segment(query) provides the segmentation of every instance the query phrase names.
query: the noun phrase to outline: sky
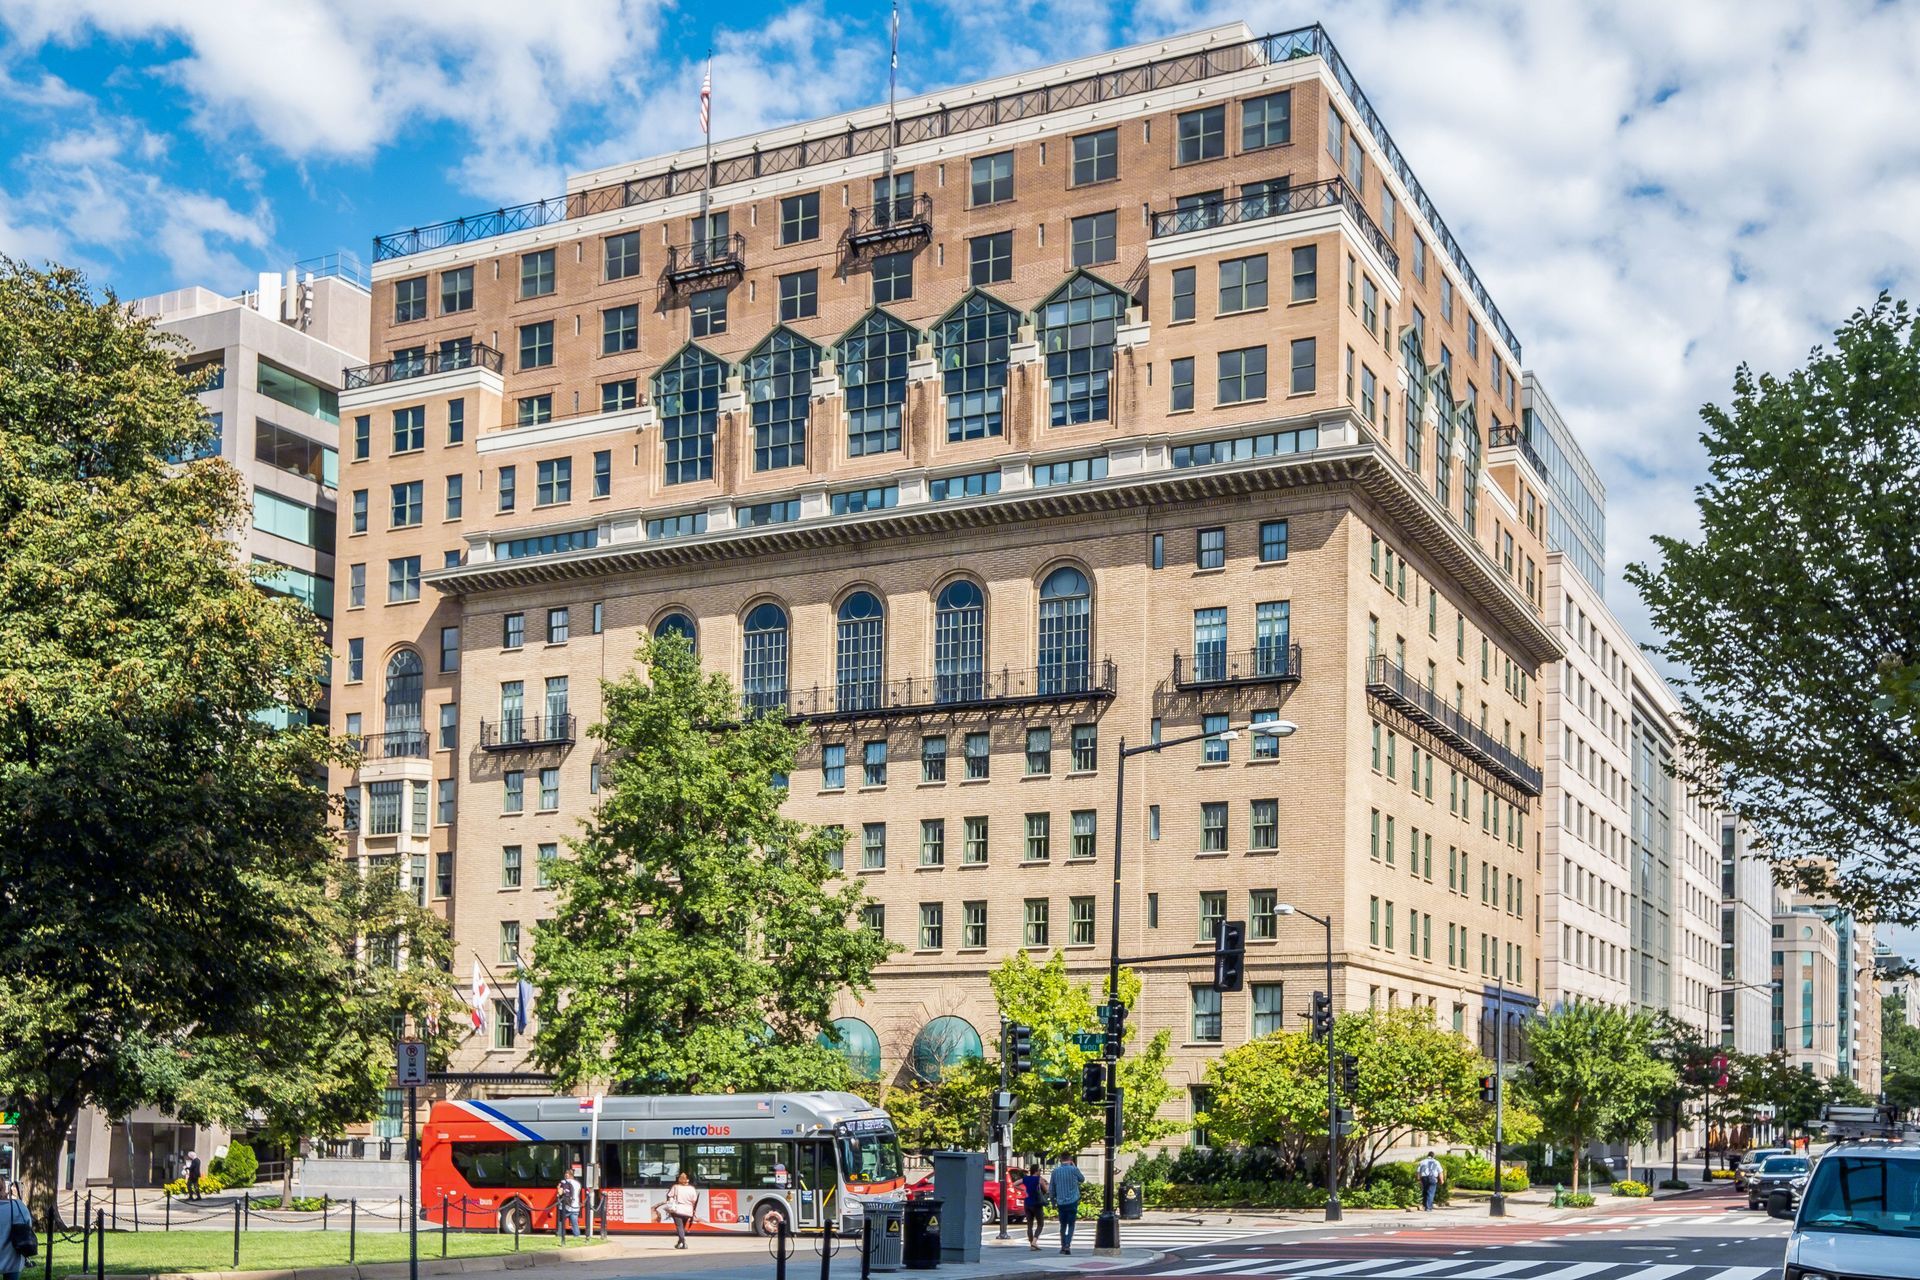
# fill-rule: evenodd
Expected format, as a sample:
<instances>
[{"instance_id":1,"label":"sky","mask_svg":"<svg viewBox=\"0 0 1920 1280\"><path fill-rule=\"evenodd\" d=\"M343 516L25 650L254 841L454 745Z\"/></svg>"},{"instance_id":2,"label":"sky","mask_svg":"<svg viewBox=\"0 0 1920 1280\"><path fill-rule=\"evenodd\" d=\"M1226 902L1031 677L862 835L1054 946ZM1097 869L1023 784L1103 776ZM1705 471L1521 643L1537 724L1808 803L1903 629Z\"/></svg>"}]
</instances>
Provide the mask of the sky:
<instances>
[{"instance_id":1,"label":"sky","mask_svg":"<svg viewBox=\"0 0 1920 1280\"><path fill-rule=\"evenodd\" d=\"M1458 239L1607 486L1609 603L1631 630L1649 640L1645 612L1618 571L1650 554L1650 537L1692 533L1692 489L1705 473L1697 410L1726 397L1737 364L1785 371L1879 291L1920 294L1920 137L1911 102L1920 77L1920 3L1818 0L1518 0L1514 3L1250 0L913 0L901 9L900 91L925 91L1236 19L1263 33L1323 22ZM237 293L259 272L344 248L366 260L372 235L560 193L568 174L698 142L697 86L712 53L715 139L885 101L888 11L882 0L738 0L725 6L669 0L479 0L398 8L386 0L0 0L0 254L70 263L128 298L193 283Z\"/></svg>"}]
</instances>

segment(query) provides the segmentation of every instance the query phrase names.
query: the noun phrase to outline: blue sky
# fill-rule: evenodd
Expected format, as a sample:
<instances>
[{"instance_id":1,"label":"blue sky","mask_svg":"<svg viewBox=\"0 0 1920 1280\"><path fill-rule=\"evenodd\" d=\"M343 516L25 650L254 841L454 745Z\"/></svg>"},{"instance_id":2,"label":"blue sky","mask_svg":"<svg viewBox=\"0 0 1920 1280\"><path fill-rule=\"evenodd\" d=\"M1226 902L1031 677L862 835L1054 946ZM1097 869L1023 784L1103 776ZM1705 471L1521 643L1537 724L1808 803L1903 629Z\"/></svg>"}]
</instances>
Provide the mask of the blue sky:
<instances>
[{"instance_id":1,"label":"blue sky","mask_svg":"<svg viewBox=\"0 0 1920 1280\"><path fill-rule=\"evenodd\" d=\"M1920 81L1920 4L1838 0L1456 0L1256 0L1236 5L1203 0L915 0L903 8L902 91L926 90L1237 18L1264 32L1324 21L1608 483L1610 602L1644 636L1644 612L1617 578L1620 565L1646 556L1651 534L1691 532L1691 492L1703 473L1696 410L1725 396L1736 363L1786 369L1882 287L1914 297L1920 260L1920 130L1912 125L1912 87ZM457 5L394 6L389 0L0 0L0 254L72 262L126 297L194 283L237 292L259 271L344 247L366 258L373 234L561 192L567 173L696 142L698 81L707 50L715 54L715 136L727 136L885 99L887 6L874 0L679 3L669 0L467 0Z\"/></svg>"}]
</instances>

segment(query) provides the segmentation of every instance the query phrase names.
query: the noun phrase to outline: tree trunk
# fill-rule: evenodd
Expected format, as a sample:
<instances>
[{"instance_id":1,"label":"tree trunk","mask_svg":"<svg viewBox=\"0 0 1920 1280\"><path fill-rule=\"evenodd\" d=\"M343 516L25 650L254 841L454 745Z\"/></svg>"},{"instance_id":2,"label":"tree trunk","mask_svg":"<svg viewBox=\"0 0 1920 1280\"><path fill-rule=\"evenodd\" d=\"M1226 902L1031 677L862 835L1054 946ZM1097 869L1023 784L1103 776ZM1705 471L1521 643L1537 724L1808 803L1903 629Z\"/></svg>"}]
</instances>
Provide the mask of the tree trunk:
<instances>
[{"instance_id":1,"label":"tree trunk","mask_svg":"<svg viewBox=\"0 0 1920 1280\"><path fill-rule=\"evenodd\" d=\"M1584 1140L1576 1143L1573 1152L1572 1179L1572 1191L1577 1194L1581 1188L1581 1177L1584 1155Z\"/></svg>"},{"instance_id":2,"label":"tree trunk","mask_svg":"<svg viewBox=\"0 0 1920 1280\"><path fill-rule=\"evenodd\" d=\"M43 1226L58 1220L58 1173L60 1149L77 1116L77 1103L58 1104L42 1099L22 1098L19 1117L18 1140L22 1178L27 1188L28 1203L37 1223Z\"/></svg>"}]
</instances>

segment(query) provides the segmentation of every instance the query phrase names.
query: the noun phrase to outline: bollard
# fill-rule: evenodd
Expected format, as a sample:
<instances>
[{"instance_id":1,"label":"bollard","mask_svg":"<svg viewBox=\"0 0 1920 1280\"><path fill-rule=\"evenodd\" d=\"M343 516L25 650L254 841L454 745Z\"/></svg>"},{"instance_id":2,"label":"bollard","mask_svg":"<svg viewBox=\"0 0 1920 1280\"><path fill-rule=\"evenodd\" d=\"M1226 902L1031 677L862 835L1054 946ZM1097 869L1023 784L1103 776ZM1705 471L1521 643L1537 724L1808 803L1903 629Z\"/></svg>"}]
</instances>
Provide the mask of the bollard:
<instances>
[{"instance_id":1,"label":"bollard","mask_svg":"<svg viewBox=\"0 0 1920 1280\"><path fill-rule=\"evenodd\" d=\"M105 1220L105 1210L98 1210L97 1215L95 1260L95 1280L104 1280L105 1271L104 1246Z\"/></svg>"},{"instance_id":2,"label":"bollard","mask_svg":"<svg viewBox=\"0 0 1920 1280\"><path fill-rule=\"evenodd\" d=\"M53 1252L56 1235L55 1225L53 1220L58 1217L57 1206L57 1187L52 1210L49 1214L47 1226L47 1237L45 1251L45 1272L46 1280L52 1280L53 1262Z\"/></svg>"},{"instance_id":3,"label":"bollard","mask_svg":"<svg viewBox=\"0 0 1920 1280\"><path fill-rule=\"evenodd\" d=\"M115 1182L110 1188L113 1230L119 1230L118 1215L118 1199L119 1187Z\"/></svg>"},{"instance_id":4,"label":"bollard","mask_svg":"<svg viewBox=\"0 0 1920 1280\"><path fill-rule=\"evenodd\" d=\"M872 1221L870 1217L863 1216L861 1246L861 1280L870 1280L871 1270L872 1238Z\"/></svg>"},{"instance_id":5,"label":"bollard","mask_svg":"<svg viewBox=\"0 0 1920 1280\"><path fill-rule=\"evenodd\" d=\"M449 1198L443 1192L441 1232L441 1256L444 1260L448 1255L448 1226L450 1219Z\"/></svg>"},{"instance_id":6,"label":"bollard","mask_svg":"<svg viewBox=\"0 0 1920 1280\"><path fill-rule=\"evenodd\" d=\"M323 1192L322 1225L323 1232L328 1229L330 1213L330 1195Z\"/></svg>"},{"instance_id":7,"label":"bollard","mask_svg":"<svg viewBox=\"0 0 1920 1280\"><path fill-rule=\"evenodd\" d=\"M171 1217L171 1206L173 1198L171 1195L164 1195L164 1201L163 1220L164 1222L163 1231L170 1231Z\"/></svg>"},{"instance_id":8,"label":"bollard","mask_svg":"<svg viewBox=\"0 0 1920 1280\"><path fill-rule=\"evenodd\" d=\"M350 1198L349 1205L350 1210L349 1225L349 1264L354 1263L356 1259L357 1211L357 1198Z\"/></svg>"},{"instance_id":9,"label":"bollard","mask_svg":"<svg viewBox=\"0 0 1920 1280\"><path fill-rule=\"evenodd\" d=\"M241 1201L244 1222L246 1231L251 1229L250 1218L250 1195L243 1190Z\"/></svg>"},{"instance_id":10,"label":"bollard","mask_svg":"<svg viewBox=\"0 0 1920 1280\"><path fill-rule=\"evenodd\" d=\"M91 1209L91 1199L89 1195L87 1215L81 1219L83 1252L81 1270L81 1274L85 1274L90 1267L90 1260L92 1244L91 1233L92 1214Z\"/></svg>"},{"instance_id":11,"label":"bollard","mask_svg":"<svg viewBox=\"0 0 1920 1280\"><path fill-rule=\"evenodd\" d=\"M129 1189L133 1220L133 1228L136 1233L140 1232L139 1203L138 1191Z\"/></svg>"},{"instance_id":12,"label":"bollard","mask_svg":"<svg viewBox=\"0 0 1920 1280\"><path fill-rule=\"evenodd\" d=\"M239 1267L241 1230L241 1208L239 1203L235 1203L233 1217L233 1266L236 1271Z\"/></svg>"},{"instance_id":13,"label":"bollard","mask_svg":"<svg viewBox=\"0 0 1920 1280\"><path fill-rule=\"evenodd\" d=\"M776 1270L776 1280L786 1280L786 1266L789 1247L789 1228L784 1214L777 1222L775 1250Z\"/></svg>"},{"instance_id":14,"label":"bollard","mask_svg":"<svg viewBox=\"0 0 1920 1280\"><path fill-rule=\"evenodd\" d=\"M514 1251L519 1253L521 1246L521 1215L516 1211L510 1215L513 1221L514 1241Z\"/></svg>"},{"instance_id":15,"label":"bollard","mask_svg":"<svg viewBox=\"0 0 1920 1280\"><path fill-rule=\"evenodd\" d=\"M819 1242L821 1259L820 1280L829 1280L831 1258L835 1251L836 1238L830 1224L823 1224Z\"/></svg>"}]
</instances>

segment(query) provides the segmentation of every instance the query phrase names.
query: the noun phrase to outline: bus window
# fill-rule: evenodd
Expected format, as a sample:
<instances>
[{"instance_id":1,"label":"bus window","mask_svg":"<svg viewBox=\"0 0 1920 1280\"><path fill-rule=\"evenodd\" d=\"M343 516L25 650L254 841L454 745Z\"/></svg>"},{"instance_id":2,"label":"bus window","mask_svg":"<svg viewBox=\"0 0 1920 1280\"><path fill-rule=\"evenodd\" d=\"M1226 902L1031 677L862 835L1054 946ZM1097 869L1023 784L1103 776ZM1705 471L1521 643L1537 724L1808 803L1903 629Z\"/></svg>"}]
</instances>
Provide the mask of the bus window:
<instances>
[{"instance_id":1,"label":"bus window","mask_svg":"<svg viewBox=\"0 0 1920 1280\"><path fill-rule=\"evenodd\" d=\"M665 1187L673 1184L681 1166L681 1153L679 1143L625 1142L621 1146L622 1168L624 1184L629 1187Z\"/></svg>"},{"instance_id":2,"label":"bus window","mask_svg":"<svg viewBox=\"0 0 1920 1280\"><path fill-rule=\"evenodd\" d=\"M534 1142L530 1143L450 1143L451 1158L456 1169L470 1186L478 1188L509 1187L551 1187L557 1185L570 1168L573 1157L571 1146L563 1143Z\"/></svg>"},{"instance_id":3,"label":"bus window","mask_svg":"<svg viewBox=\"0 0 1920 1280\"><path fill-rule=\"evenodd\" d=\"M793 1156L789 1144L774 1142L756 1142L747 1144L747 1169L745 1186L757 1188L786 1188L792 1185Z\"/></svg>"},{"instance_id":4,"label":"bus window","mask_svg":"<svg viewBox=\"0 0 1920 1280\"><path fill-rule=\"evenodd\" d=\"M622 1188L625 1184L623 1166L620 1153L622 1145L611 1141L601 1143L600 1174L603 1186L607 1188Z\"/></svg>"},{"instance_id":5,"label":"bus window","mask_svg":"<svg viewBox=\"0 0 1920 1280\"><path fill-rule=\"evenodd\" d=\"M741 1143L700 1143L687 1146L688 1170L694 1182L702 1188L723 1187L739 1187L741 1183Z\"/></svg>"}]
</instances>

